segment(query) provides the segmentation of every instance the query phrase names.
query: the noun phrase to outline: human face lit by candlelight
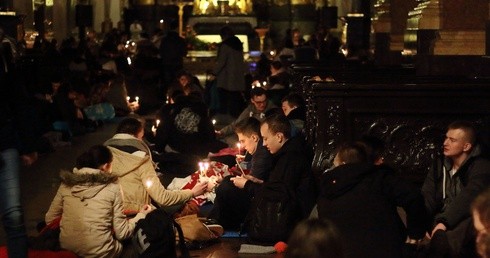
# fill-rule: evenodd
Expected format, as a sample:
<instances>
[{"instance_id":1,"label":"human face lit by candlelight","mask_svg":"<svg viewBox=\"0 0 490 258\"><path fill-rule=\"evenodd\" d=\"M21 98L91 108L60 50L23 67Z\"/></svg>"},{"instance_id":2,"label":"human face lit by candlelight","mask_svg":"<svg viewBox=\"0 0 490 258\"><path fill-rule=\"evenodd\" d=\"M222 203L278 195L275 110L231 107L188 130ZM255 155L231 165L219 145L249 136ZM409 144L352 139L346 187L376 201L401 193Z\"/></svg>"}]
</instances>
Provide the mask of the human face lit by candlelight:
<instances>
[{"instance_id":1,"label":"human face lit by candlelight","mask_svg":"<svg viewBox=\"0 0 490 258\"><path fill-rule=\"evenodd\" d=\"M260 130L262 137L263 141L263 145L268 149L271 154L274 154L278 152L284 144L286 140L283 134L281 133L274 133L269 130L269 127L267 123L263 123L265 124L262 124Z\"/></svg>"},{"instance_id":2,"label":"human face lit by candlelight","mask_svg":"<svg viewBox=\"0 0 490 258\"><path fill-rule=\"evenodd\" d=\"M282 104L282 109L284 113L285 116L288 116L290 112L296 108L296 107L289 104L289 101L283 101Z\"/></svg>"},{"instance_id":3,"label":"human face lit by candlelight","mask_svg":"<svg viewBox=\"0 0 490 258\"><path fill-rule=\"evenodd\" d=\"M239 142L241 145L241 147L245 149L248 153L253 154L255 153L259 139L258 135L254 134L248 136L242 133L237 133L238 138Z\"/></svg>"},{"instance_id":4,"label":"human face lit by candlelight","mask_svg":"<svg viewBox=\"0 0 490 258\"><path fill-rule=\"evenodd\" d=\"M252 103L259 112L264 112L266 108L267 104L267 97L264 93L263 95L255 96L252 97L251 101Z\"/></svg>"}]
</instances>

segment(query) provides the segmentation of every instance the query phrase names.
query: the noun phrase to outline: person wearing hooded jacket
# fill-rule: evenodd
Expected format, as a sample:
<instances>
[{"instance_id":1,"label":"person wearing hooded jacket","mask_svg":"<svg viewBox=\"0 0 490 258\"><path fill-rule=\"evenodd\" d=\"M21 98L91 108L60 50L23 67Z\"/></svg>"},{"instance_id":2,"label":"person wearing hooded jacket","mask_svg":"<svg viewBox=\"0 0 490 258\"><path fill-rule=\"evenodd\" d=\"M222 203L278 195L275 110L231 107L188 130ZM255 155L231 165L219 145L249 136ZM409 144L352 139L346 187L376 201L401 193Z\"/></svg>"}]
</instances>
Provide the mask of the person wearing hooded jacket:
<instances>
[{"instance_id":1,"label":"person wearing hooded jacket","mask_svg":"<svg viewBox=\"0 0 490 258\"><path fill-rule=\"evenodd\" d=\"M119 257L124 247L121 241L129 238L133 233L137 221L145 216L151 209L148 205L140 207L139 212L134 218L128 220L123 213L121 194L116 175L112 174L112 154L106 146L97 145L92 147L77 158L77 163L72 172L62 171L60 175L62 182L45 216L45 224L50 224L61 217L60 224L60 244L62 248L73 252L82 257Z\"/></svg>"},{"instance_id":2,"label":"person wearing hooded jacket","mask_svg":"<svg viewBox=\"0 0 490 258\"><path fill-rule=\"evenodd\" d=\"M111 151L114 157L113 168L114 166L114 174L118 176L123 194L123 201L125 213L130 214L138 210L138 208L145 204L149 204L150 198L159 206L163 207L183 204L192 198L203 194L207 188L207 183L199 183L192 189L188 189L172 191L166 189L161 183L156 173L154 165L152 161L151 152L147 144L143 141L144 129L142 122L135 118L127 118L120 122L115 135L104 143Z\"/></svg>"},{"instance_id":3,"label":"person wearing hooded jacket","mask_svg":"<svg viewBox=\"0 0 490 258\"><path fill-rule=\"evenodd\" d=\"M245 79L244 75L245 71L245 66L243 54L243 43L234 34L231 28L227 26L220 29L220 34L222 41L219 46L217 53L217 59L216 64L213 70L213 74L216 76L217 84L219 90L221 109L236 118L240 113L244 104L244 99L242 95L245 90Z\"/></svg>"},{"instance_id":4,"label":"person wearing hooded jacket","mask_svg":"<svg viewBox=\"0 0 490 258\"><path fill-rule=\"evenodd\" d=\"M397 258L402 257L405 248L404 243L408 240L418 240L424 237L426 225L426 215L423 198L418 189L399 178L391 168L385 165L374 165L368 154L365 143L346 143L340 146L334 160L334 168L322 175L320 195L317 202L318 212L318 217L331 220L338 228L341 236L345 257L387 257ZM402 207L406 213L407 226L404 225L397 211L397 207Z\"/></svg>"},{"instance_id":5,"label":"person wearing hooded jacket","mask_svg":"<svg viewBox=\"0 0 490 258\"><path fill-rule=\"evenodd\" d=\"M475 239L472 223L470 206L472 202L479 194L490 186L490 161L480 156L482 151L476 141L476 131L472 124L466 121L455 121L449 125L443 145L444 162L433 170L429 171L422 187L422 191L429 216L433 223L428 232L428 236L431 240L431 246L446 247L429 250L437 250L436 255L448 253L459 257L475 257L476 253L474 245Z\"/></svg>"}]
</instances>

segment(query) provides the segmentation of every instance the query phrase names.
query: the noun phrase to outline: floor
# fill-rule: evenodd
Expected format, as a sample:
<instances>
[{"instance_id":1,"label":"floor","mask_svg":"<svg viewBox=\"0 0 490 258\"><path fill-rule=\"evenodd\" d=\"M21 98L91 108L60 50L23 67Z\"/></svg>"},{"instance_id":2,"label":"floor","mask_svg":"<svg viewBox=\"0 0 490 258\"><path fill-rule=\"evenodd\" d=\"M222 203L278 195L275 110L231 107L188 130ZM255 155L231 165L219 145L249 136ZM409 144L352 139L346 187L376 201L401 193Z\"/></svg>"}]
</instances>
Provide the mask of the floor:
<instances>
[{"instance_id":1,"label":"floor","mask_svg":"<svg viewBox=\"0 0 490 258\"><path fill-rule=\"evenodd\" d=\"M41 155L38 161L31 167L22 169L21 174L22 201L25 213L25 218L28 235L33 236L37 235L37 231L36 226L39 222L44 220L44 216L58 188L60 182L58 177L60 169L71 170L75 162L77 156L90 146L102 143L114 134L117 124L115 123L106 123L95 132L74 138L71 146L62 147L51 153ZM194 257L224 258L245 257L249 258L262 257L269 257L282 258L283 254L268 254L264 255L256 254L238 254L239 246L246 240L235 238L222 238L220 242L200 250L195 250L191 251L191 256ZM5 245L5 235L2 228L0 231L0 245Z\"/></svg>"}]
</instances>

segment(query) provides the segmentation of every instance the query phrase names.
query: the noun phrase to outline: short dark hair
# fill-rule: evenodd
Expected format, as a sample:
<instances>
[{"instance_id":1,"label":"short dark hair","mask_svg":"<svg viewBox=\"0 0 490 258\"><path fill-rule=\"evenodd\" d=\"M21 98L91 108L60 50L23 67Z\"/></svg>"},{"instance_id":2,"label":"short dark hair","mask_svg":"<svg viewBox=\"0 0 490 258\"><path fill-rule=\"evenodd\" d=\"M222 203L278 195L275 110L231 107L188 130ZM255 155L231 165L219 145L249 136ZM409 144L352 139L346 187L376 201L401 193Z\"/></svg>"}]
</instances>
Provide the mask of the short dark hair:
<instances>
[{"instance_id":1,"label":"short dark hair","mask_svg":"<svg viewBox=\"0 0 490 258\"><path fill-rule=\"evenodd\" d=\"M262 123L263 124L267 124L268 126L269 131L274 134L277 133L281 133L285 136L284 137L288 139L291 138L291 125L289 121L285 115L283 114L273 114L267 117L266 117Z\"/></svg>"},{"instance_id":2,"label":"short dark hair","mask_svg":"<svg viewBox=\"0 0 490 258\"><path fill-rule=\"evenodd\" d=\"M102 165L112 162L113 157L111 152L108 147L101 145L94 145L86 151L79 156L76 161L76 168L80 169L81 168L85 167L97 169Z\"/></svg>"},{"instance_id":3,"label":"short dark hair","mask_svg":"<svg viewBox=\"0 0 490 258\"><path fill-rule=\"evenodd\" d=\"M288 241L288 247L285 254L285 258L298 258L302 257L317 258L321 258L328 254L328 257L336 258L340 258L344 257L344 252L340 234L335 225L329 219L311 218L302 221L295 227Z\"/></svg>"},{"instance_id":4,"label":"short dark hair","mask_svg":"<svg viewBox=\"0 0 490 258\"><path fill-rule=\"evenodd\" d=\"M135 118L125 118L125 119L121 121L117 128L116 133L124 133L128 134L135 135L143 129L143 122Z\"/></svg>"},{"instance_id":5,"label":"short dark hair","mask_svg":"<svg viewBox=\"0 0 490 258\"><path fill-rule=\"evenodd\" d=\"M490 228L490 188L489 188L478 195L474 200L471 207L472 212L476 212L479 216L480 220L484 226L486 228Z\"/></svg>"},{"instance_id":6,"label":"short dark hair","mask_svg":"<svg viewBox=\"0 0 490 258\"><path fill-rule=\"evenodd\" d=\"M237 123L234 128L235 133L239 133L243 134L248 137L249 137L254 134L256 134L260 137L261 136L260 131L260 121L253 117L248 117L238 122Z\"/></svg>"},{"instance_id":7,"label":"short dark hair","mask_svg":"<svg viewBox=\"0 0 490 258\"><path fill-rule=\"evenodd\" d=\"M359 142L360 144L364 144L366 152L368 159L374 162L383 157L383 153L385 149L385 142L381 139L378 137L371 135L364 135L360 138Z\"/></svg>"},{"instance_id":8,"label":"short dark hair","mask_svg":"<svg viewBox=\"0 0 490 258\"><path fill-rule=\"evenodd\" d=\"M225 39L227 38L235 35L231 27L227 26L225 26L220 29L220 36Z\"/></svg>"},{"instance_id":9,"label":"short dark hair","mask_svg":"<svg viewBox=\"0 0 490 258\"><path fill-rule=\"evenodd\" d=\"M448 130L460 129L464 131L467 139L472 145L475 144L476 140L476 130L472 122L462 120L458 120L453 122L448 126Z\"/></svg>"},{"instance_id":10,"label":"short dark hair","mask_svg":"<svg viewBox=\"0 0 490 258\"><path fill-rule=\"evenodd\" d=\"M304 101L301 95L300 95L296 93L290 93L283 98L281 102L289 101L288 102L290 106L293 106L300 107L304 106Z\"/></svg>"},{"instance_id":11,"label":"short dark hair","mask_svg":"<svg viewBox=\"0 0 490 258\"><path fill-rule=\"evenodd\" d=\"M282 62L275 60L277 61L273 61L271 64L272 67L277 70L281 69L283 66Z\"/></svg>"},{"instance_id":12,"label":"short dark hair","mask_svg":"<svg viewBox=\"0 0 490 258\"><path fill-rule=\"evenodd\" d=\"M252 87L250 94L251 98L258 96L265 95L266 95L266 90L264 88L260 87L254 87L253 89Z\"/></svg>"},{"instance_id":13,"label":"short dark hair","mask_svg":"<svg viewBox=\"0 0 490 258\"><path fill-rule=\"evenodd\" d=\"M341 162L342 162L346 164L353 163L368 162L368 157L367 152L364 145L357 142L351 143L353 142L347 142L340 145L337 151L337 154Z\"/></svg>"}]
</instances>

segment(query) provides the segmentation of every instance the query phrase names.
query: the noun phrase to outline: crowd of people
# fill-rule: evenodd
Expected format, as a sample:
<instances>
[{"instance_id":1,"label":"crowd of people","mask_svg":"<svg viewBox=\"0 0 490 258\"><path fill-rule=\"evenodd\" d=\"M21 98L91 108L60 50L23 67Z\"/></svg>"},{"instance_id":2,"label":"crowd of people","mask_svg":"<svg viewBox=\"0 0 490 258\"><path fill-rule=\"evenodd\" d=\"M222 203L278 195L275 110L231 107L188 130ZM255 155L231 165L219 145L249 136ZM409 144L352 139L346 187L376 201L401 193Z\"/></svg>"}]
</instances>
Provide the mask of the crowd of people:
<instances>
[{"instance_id":1,"label":"crowd of people","mask_svg":"<svg viewBox=\"0 0 490 258\"><path fill-rule=\"evenodd\" d=\"M182 70L185 48L174 27L156 42L143 32L138 39L138 52L130 54L125 35L112 30L100 44L91 36L76 47L72 37L63 42L59 50L53 42L39 41L37 52L45 62L64 68L63 73L48 72L46 77L34 82L27 81L22 75L30 66L15 63L11 41L0 31L1 50L0 71L1 93L8 98L2 104L0 139L1 154L0 164L2 221L8 237L7 245L11 257L27 257L27 239L20 202L19 159L28 165L37 160L37 152L43 151L40 140L50 131L60 131L63 141L70 141L71 137L96 130L100 123L120 117L115 135L99 145L92 146L79 156L72 171L61 171L61 184L45 217L46 224L59 222L61 247L83 257L115 257L131 255L131 237L137 222L154 209L175 206L178 212L192 199L214 190L216 196L211 211L204 215L227 230L247 232L260 242L262 221L253 219L259 216L279 219L271 228L285 234L268 235L267 241L289 241L286 257L378 257L402 257L409 254L425 257L490 257L490 241L488 236L490 192L490 161L482 157L475 130L470 122L457 121L449 125L443 145L444 158L427 177L420 190L396 175L396 169L383 162L382 141L368 136L339 146L332 166L316 179L311 170L313 151L304 138L306 110L302 95L291 90L291 81L287 71L288 60L267 60L269 72L253 73L248 86L245 77L242 45L229 26L221 29L222 42L218 49L216 65L212 71L220 102L216 112L230 115L235 121L219 129L213 125L209 111L210 89L203 87L194 75ZM168 171L189 174L197 170L198 161L234 145L237 140L246 151L244 157L240 153L232 163L245 161L247 173L221 178L214 182L200 181L190 189L167 190L160 179ZM298 30L292 30L287 45L280 56L293 56L299 60L307 59L313 44L324 46L324 51L313 54L328 55L325 34L318 33L312 42L303 42ZM289 200L269 200L271 206L264 206L266 193L283 188L293 197ZM145 115L155 109L154 130L147 130L146 120L127 115ZM276 211L278 202L289 206L285 215ZM401 217L397 207L402 208L406 215Z\"/></svg>"}]
</instances>

